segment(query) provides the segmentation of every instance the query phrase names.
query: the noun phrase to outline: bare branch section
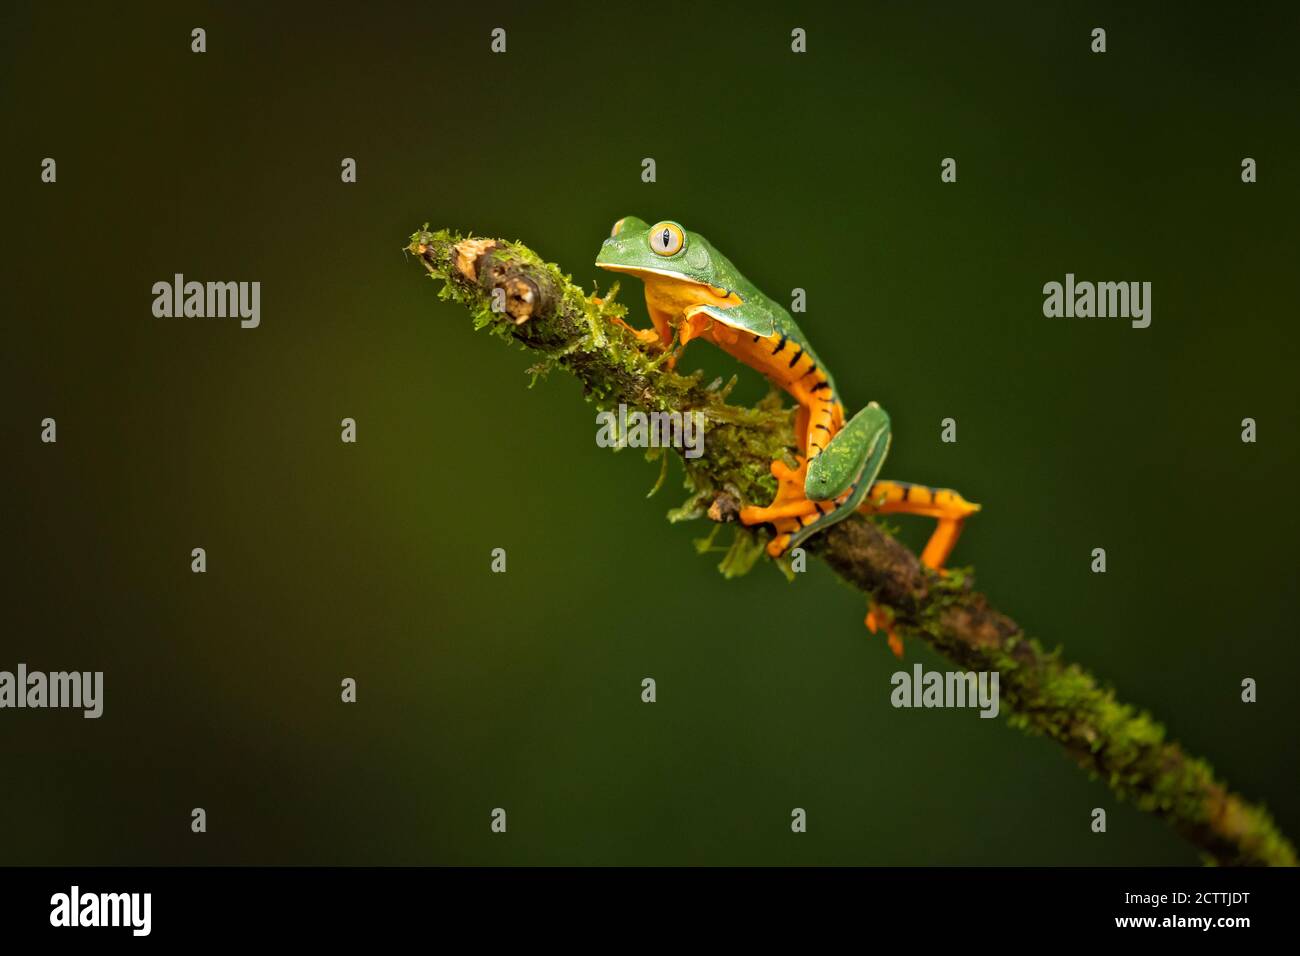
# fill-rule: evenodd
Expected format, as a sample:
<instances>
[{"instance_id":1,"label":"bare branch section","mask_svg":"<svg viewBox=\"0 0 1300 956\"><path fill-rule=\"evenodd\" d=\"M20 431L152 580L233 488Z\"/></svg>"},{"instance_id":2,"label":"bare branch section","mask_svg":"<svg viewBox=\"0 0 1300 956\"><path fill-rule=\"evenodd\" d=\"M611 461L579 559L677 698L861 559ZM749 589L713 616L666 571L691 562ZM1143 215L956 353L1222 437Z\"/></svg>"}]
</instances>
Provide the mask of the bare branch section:
<instances>
[{"instance_id":1,"label":"bare branch section","mask_svg":"<svg viewBox=\"0 0 1300 956\"><path fill-rule=\"evenodd\" d=\"M898 633L924 640L962 669L999 672L1002 705L1014 726L1056 740L1081 767L1103 780L1116 795L1168 820L1210 862L1225 865L1296 865L1296 853L1264 809L1231 792L1206 763L1185 753L1150 716L1119 700L1086 671L1045 650L1011 619L993 608L960 571L940 578L876 523L858 515L809 540L807 547L848 583L893 609ZM669 514L670 520L705 518L732 525L734 537L720 568L727 576L744 573L761 556L765 536L733 523L741 503L767 503L775 490L768 464L793 446L792 416L775 394L751 409L726 404L727 387L668 370L663 353L643 345L614 321L625 314L613 291L603 299L583 292L563 273L521 244L428 231L427 227L413 234L409 249L434 278L444 280L441 296L468 308L476 325L538 353L537 374L557 367L576 376L597 406L611 409L621 403L641 411L703 412L707 425L707 454L693 460L682 457L689 500Z\"/></svg>"}]
</instances>

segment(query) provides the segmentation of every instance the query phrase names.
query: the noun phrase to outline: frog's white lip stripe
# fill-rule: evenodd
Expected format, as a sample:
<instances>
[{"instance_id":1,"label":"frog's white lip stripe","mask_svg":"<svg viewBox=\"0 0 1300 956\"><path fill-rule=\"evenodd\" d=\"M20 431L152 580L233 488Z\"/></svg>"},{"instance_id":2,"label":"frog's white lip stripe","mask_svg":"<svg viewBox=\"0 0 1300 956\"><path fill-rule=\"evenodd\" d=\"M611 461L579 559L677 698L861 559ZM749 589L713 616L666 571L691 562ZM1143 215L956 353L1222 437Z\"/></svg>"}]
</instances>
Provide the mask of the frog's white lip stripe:
<instances>
[{"instance_id":1,"label":"frog's white lip stripe","mask_svg":"<svg viewBox=\"0 0 1300 956\"><path fill-rule=\"evenodd\" d=\"M661 275L682 280L697 285L703 286L707 284L689 278L681 273L647 267L617 265L596 261L595 266L611 271L618 271L630 273L647 273Z\"/></svg>"}]
</instances>

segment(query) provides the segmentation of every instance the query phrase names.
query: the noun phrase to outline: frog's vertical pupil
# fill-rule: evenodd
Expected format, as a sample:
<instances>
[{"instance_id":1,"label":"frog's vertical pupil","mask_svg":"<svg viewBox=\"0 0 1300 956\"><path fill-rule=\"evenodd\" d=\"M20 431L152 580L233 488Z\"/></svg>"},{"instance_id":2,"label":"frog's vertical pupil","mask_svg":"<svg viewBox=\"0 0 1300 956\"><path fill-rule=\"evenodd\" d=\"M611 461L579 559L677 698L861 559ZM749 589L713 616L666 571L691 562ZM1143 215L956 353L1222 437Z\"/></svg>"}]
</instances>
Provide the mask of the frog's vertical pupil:
<instances>
[{"instance_id":1,"label":"frog's vertical pupil","mask_svg":"<svg viewBox=\"0 0 1300 956\"><path fill-rule=\"evenodd\" d=\"M669 247L671 236L669 231L666 227L662 234L662 244L665 249Z\"/></svg>"}]
</instances>

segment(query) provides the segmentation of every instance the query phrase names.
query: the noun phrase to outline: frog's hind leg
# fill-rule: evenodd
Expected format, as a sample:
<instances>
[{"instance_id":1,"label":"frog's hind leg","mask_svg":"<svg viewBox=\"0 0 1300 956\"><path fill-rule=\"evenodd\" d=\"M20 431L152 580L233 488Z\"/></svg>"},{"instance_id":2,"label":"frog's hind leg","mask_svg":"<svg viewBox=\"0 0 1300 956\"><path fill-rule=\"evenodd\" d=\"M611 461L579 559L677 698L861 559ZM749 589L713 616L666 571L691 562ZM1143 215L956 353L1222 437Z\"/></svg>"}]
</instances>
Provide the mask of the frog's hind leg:
<instances>
[{"instance_id":1,"label":"frog's hind leg","mask_svg":"<svg viewBox=\"0 0 1300 956\"><path fill-rule=\"evenodd\" d=\"M887 415L874 401L842 426L843 411L828 389L817 389L801 394L801 414L797 422L806 442L807 453L798 472L774 463L771 469L780 482L777 496L769 507L742 509L741 520L746 523L772 522L778 534L767 549L773 557L854 513L867 494L889 448L889 421ZM818 391L828 392L819 403L815 397ZM802 475L802 485L794 485Z\"/></svg>"},{"instance_id":2,"label":"frog's hind leg","mask_svg":"<svg viewBox=\"0 0 1300 956\"><path fill-rule=\"evenodd\" d=\"M767 553L774 558L783 554L790 545L791 539L803 529L835 510L838 501L848 496L848 492L834 501L818 501L807 498L804 490L808 465L806 459L801 459L799 469L791 468L778 460L771 463L771 472L778 480L778 490L772 504L764 507L752 506L741 508L740 521L748 525L767 523L773 525L776 535L767 545Z\"/></svg>"},{"instance_id":3,"label":"frog's hind leg","mask_svg":"<svg viewBox=\"0 0 1300 956\"><path fill-rule=\"evenodd\" d=\"M772 462L771 471L778 481L777 492L769 506L747 506L740 511L740 521L747 525L771 523L778 534L768 546L768 553L775 558L785 551L792 535L834 509L834 502L811 500L805 492L808 465L826 449L844 424L844 413L829 379L810 351L782 331L766 337L741 335L725 346L730 353L755 368L762 370L772 382L787 391L798 403L794 434L799 467L792 469L779 460Z\"/></svg>"},{"instance_id":4,"label":"frog's hind leg","mask_svg":"<svg viewBox=\"0 0 1300 956\"><path fill-rule=\"evenodd\" d=\"M790 547L792 539L802 530L833 510L835 506L833 502L807 502L807 507L788 517L781 517L771 522L777 535L767 546L767 552L773 558L779 557Z\"/></svg>"},{"instance_id":5,"label":"frog's hind leg","mask_svg":"<svg viewBox=\"0 0 1300 956\"><path fill-rule=\"evenodd\" d=\"M905 513L937 518L937 524L919 559L924 565L942 574L944 565L956 544L966 518L980 509L980 505L969 502L956 491L903 482L880 480L873 484L860 510L865 513ZM902 658L903 644L894 628L894 617L890 608L877 604L872 598L865 621L867 628L874 634L883 627L888 637L888 643L895 656Z\"/></svg>"},{"instance_id":6,"label":"frog's hind leg","mask_svg":"<svg viewBox=\"0 0 1300 956\"><path fill-rule=\"evenodd\" d=\"M921 562L933 570L941 572L959 537L966 518L980 509L980 505L968 501L957 491L904 482L880 480L873 484L864 503L859 510L866 513L897 513L921 515L937 519L937 524L921 555Z\"/></svg>"},{"instance_id":7,"label":"frog's hind leg","mask_svg":"<svg viewBox=\"0 0 1300 956\"><path fill-rule=\"evenodd\" d=\"M801 406L801 412L805 414L805 426L802 432L797 433L807 459L812 460L824 450L843 427L844 421L843 408L834 398L828 385L823 391L819 385L818 389L808 392L807 403Z\"/></svg>"},{"instance_id":8,"label":"frog's hind leg","mask_svg":"<svg viewBox=\"0 0 1300 956\"><path fill-rule=\"evenodd\" d=\"M869 608L865 620L865 625L872 634L876 634L880 628L884 628L886 632L888 645L896 657L901 659L903 656L904 644L894 628L894 614L887 606L878 605L872 597L869 601Z\"/></svg>"},{"instance_id":9,"label":"frog's hind leg","mask_svg":"<svg viewBox=\"0 0 1300 956\"><path fill-rule=\"evenodd\" d=\"M778 519L793 518L824 513L827 505L820 509L804 493L808 463L823 451L842 425L843 411L827 388L824 393L800 393L794 428L797 447L803 449L803 454L798 456L798 468L792 469L780 460L772 461L771 472L778 481L778 490L771 504L765 507L753 506L742 509L739 519L746 524L774 523Z\"/></svg>"},{"instance_id":10,"label":"frog's hind leg","mask_svg":"<svg viewBox=\"0 0 1300 956\"><path fill-rule=\"evenodd\" d=\"M835 506L834 501L816 501L807 497L805 489L809 461L821 452L822 447L814 447L818 435L825 442L829 441L823 432L809 423L819 421L818 411L803 404L797 413L795 428L801 446L809 451L805 456L798 456L798 467L793 469L780 460L774 460L769 469L778 482L777 492L769 506L749 506L741 509L739 516L742 523L749 525L768 523L773 525L776 535L767 547L768 555L778 557L786 550L793 535L819 518L831 512ZM831 409L827 409L820 420L831 421Z\"/></svg>"},{"instance_id":11,"label":"frog's hind leg","mask_svg":"<svg viewBox=\"0 0 1300 956\"><path fill-rule=\"evenodd\" d=\"M770 470L778 483L777 493L769 506L751 506L741 509L740 518L743 524L775 523L782 519L796 518L815 511L815 505L805 497L803 490L807 467L807 456L797 456L798 465L793 469L780 459L771 462ZM795 435L798 447L806 449L811 414L808 405L799 405L795 420Z\"/></svg>"}]
</instances>

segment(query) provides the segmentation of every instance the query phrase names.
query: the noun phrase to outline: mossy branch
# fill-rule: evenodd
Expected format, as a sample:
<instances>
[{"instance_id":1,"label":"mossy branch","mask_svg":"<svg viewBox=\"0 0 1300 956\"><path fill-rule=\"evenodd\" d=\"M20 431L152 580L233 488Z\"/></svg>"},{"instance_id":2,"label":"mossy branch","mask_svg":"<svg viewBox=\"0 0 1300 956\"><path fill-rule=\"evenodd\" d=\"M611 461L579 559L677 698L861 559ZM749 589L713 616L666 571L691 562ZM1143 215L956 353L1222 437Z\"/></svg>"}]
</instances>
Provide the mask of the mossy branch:
<instances>
[{"instance_id":1,"label":"mossy branch","mask_svg":"<svg viewBox=\"0 0 1300 956\"><path fill-rule=\"evenodd\" d=\"M882 527L857 515L810 539L805 550L822 558L841 578L894 611L897 632L924 640L962 669L999 672L1001 703L1015 726L1056 740L1081 767L1104 780L1116 795L1168 820L1209 862L1228 865L1296 865L1296 853L1264 809L1231 792L1206 763L1185 753L1150 716L1120 701L1085 670L1045 650L1011 619L993 608L962 572L936 576ZM730 386L669 370L663 352L645 346L615 321L627 312L616 300L617 285L603 298L583 292L569 277L521 244L428 231L427 226L413 235L409 248L432 277L445 281L440 295L469 309L475 324L539 354L535 375L557 367L576 376L599 408L614 408L621 403L642 412L703 412L706 423L706 455L682 459L689 499L669 515L671 521L703 518L733 525L734 538L720 569L727 575L743 574L761 556L765 535L733 523L740 504L769 502L776 488L768 467L772 459L788 455L793 445L793 417L774 393L751 409L726 404Z\"/></svg>"}]
</instances>

